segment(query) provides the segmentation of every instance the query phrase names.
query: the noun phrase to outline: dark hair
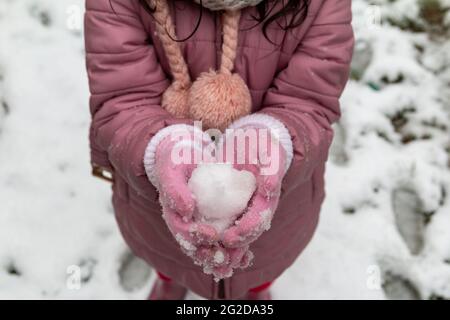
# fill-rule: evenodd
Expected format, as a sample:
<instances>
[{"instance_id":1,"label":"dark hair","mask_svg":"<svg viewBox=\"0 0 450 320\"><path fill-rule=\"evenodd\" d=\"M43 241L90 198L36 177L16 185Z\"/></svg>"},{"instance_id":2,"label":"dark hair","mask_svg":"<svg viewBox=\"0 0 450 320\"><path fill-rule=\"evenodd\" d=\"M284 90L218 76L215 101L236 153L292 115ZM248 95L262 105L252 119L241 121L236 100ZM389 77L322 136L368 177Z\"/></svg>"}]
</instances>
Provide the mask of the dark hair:
<instances>
[{"instance_id":1,"label":"dark hair","mask_svg":"<svg viewBox=\"0 0 450 320\"><path fill-rule=\"evenodd\" d=\"M308 9L310 0L264 0L257 5L258 16L251 16L257 23L252 27L255 27L260 24L263 24L263 33L266 38L267 39L272 42L267 35L267 29L270 24L275 23L282 29L286 31L290 29L298 27L305 19L308 13ZM154 12L154 8L151 8L147 0L139 0L139 2L150 15ZM179 41L184 41L193 35L199 27L202 15L202 10L201 8L199 18L193 32L187 38ZM282 6L278 10L274 11L278 2L283 2ZM284 20L282 23L280 18Z\"/></svg>"}]
</instances>

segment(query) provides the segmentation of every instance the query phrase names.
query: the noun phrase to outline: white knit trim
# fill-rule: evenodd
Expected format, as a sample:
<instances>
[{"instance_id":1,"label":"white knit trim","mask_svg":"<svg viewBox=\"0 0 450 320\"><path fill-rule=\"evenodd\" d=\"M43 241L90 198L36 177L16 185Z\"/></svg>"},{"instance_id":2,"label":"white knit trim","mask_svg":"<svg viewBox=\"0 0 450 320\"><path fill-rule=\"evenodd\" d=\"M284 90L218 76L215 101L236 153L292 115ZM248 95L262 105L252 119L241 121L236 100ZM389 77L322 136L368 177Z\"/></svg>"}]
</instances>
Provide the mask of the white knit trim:
<instances>
[{"instance_id":1,"label":"white knit trim","mask_svg":"<svg viewBox=\"0 0 450 320\"><path fill-rule=\"evenodd\" d=\"M208 137L202 130L197 127L191 125L181 124L176 124L164 128L160 130L152 137L147 146L144 155L143 161L145 170L148 178L152 184L156 187L158 187L158 181L154 172L156 159L156 151L159 144L168 136L176 132L182 132L193 133L199 136L199 140L203 142L208 142Z\"/></svg>"},{"instance_id":2,"label":"white knit trim","mask_svg":"<svg viewBox=\"0 0 450 320\"><path fill-rule=\"evenodd\" d=\"M274 138L278 140L286 152L286 172L290 166L292 162L293 156L293 145L291 136L288 130L284 124L279 120L273 117L266 114L257 113L259 114L252 114L241 118L232 123L227 129L237 129L250 126L263 127L268 129Z\"/></svg>"}]
</instances>

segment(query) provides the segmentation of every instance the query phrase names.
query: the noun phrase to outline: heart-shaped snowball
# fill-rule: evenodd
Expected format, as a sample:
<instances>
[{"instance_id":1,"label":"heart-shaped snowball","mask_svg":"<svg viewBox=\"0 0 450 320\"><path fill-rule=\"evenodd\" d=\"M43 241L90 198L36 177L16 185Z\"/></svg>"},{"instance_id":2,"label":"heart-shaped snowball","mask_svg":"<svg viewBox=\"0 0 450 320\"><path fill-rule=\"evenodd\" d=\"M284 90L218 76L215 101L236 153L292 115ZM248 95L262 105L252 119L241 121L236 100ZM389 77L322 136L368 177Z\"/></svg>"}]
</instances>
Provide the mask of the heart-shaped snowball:
<instances>
[{"instance_id":1,"label":"heart-shaped snowball","mask_svg":"<svg viewBox=\"0 0 450 320\"><path fill-rule=\"evenodd\" d=\"M251 172L245 170L241 171L234 169L231 164L219 163L206 163L200 165L194 170L188 183L189 187L196 199L197 207L196 218L201 220L214 226L218 232L222 232L228 227L233 224L238 216L243 213L256 188L256 180L254 176Z\"/></svg>"}]
</instances>

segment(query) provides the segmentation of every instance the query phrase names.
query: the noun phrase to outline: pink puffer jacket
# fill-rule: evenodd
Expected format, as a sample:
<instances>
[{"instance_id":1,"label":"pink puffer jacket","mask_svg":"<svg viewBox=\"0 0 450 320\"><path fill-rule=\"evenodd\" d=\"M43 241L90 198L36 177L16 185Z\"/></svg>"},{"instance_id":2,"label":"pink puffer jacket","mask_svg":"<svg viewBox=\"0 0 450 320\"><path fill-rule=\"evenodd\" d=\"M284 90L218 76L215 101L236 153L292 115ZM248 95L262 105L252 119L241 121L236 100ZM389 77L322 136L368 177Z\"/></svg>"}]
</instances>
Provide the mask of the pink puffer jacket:
<instances>
[{"instance_id":1,"label":"pink puffer jacket","mask_svg":"<svg viewBox=\"0 0 450 320\"><path fill-rule=\"evenodd\" d=\"M255 255L254 263L250 268L236 271L233 277L217 283L184 255L163 221L157 192L146 176L142 159L149 140L163 127L188 121L174 118L160 107L161 95L170 84L169 67L159 40L154 31L154 20L135 0L112 1L112 9L109 0L87 0L85 22L87 65L91 94L90 105L92 123L90 135L93 165L104 167L114 172L113 201L117 220L124 238L135 254L141 257L154 267L205 298L237 298L243 296L248 289L274 279L293 263L311 239L317 224L321 204L324 198L324 168L333 134L331 125L340 115L338 100L347 80L354 40L351 24L351 0L312 0L306 21L300 26L287 32L273 24L268 28L269 42L263 35L260 27L249 28L256 23L250 16L256 14L255 8L243 9L235 69L246 82L251 92L254 113L264 113L281 120L288 129L292 137L294 152L293 161L284 179L280 202L270 229L250 246ZM181 44L192 78L211 68L218 69L221 44L220 14L204 10L200 26L193 36ZM190 35L197 22L200 7L192 1L171 1L171 7L179 38L184 39Z\"/></svg>"}]
</instances>

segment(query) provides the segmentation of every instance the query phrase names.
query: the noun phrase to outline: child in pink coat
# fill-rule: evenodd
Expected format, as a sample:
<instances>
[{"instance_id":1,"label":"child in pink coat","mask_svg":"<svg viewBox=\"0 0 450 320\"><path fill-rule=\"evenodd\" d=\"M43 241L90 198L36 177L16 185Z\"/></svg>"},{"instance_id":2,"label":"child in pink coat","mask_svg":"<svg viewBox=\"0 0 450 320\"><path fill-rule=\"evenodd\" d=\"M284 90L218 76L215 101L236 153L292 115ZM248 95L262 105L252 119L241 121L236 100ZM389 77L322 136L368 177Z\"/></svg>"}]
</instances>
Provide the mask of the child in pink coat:
<instances>
[{"instance_id":1,"label":"child in pink coat","mask_svg":"<svg viewBox=\"0 0 450 320\"><path fill-rule=\"evenodd\" d=\"M269 284L292 264L311 239L317 224L321 204L324 198L324 168L333 134L331 126L339 117L339 98L347 80L353 45L350 0L294 0L284 1L262 0L207 0L199 1L148 0L87 0L85 22L87 65L91 93L90 104L92 122L90 134L92 163L95 175L113 180L113 202L117 221L124 238L134 253L155 268L159 274L149 299L183 299L188 288L207 299L270 299ZM206 161L231 163L235 170L252 172L256 183L255 190L246 208L222 231L198 217L199 199L194 196L189 184L189 178L200 163ZM190 161L175 161L173 156L188 150ZM242 143L240 135L256 137Z\"/></svg>"}]
</instances>

